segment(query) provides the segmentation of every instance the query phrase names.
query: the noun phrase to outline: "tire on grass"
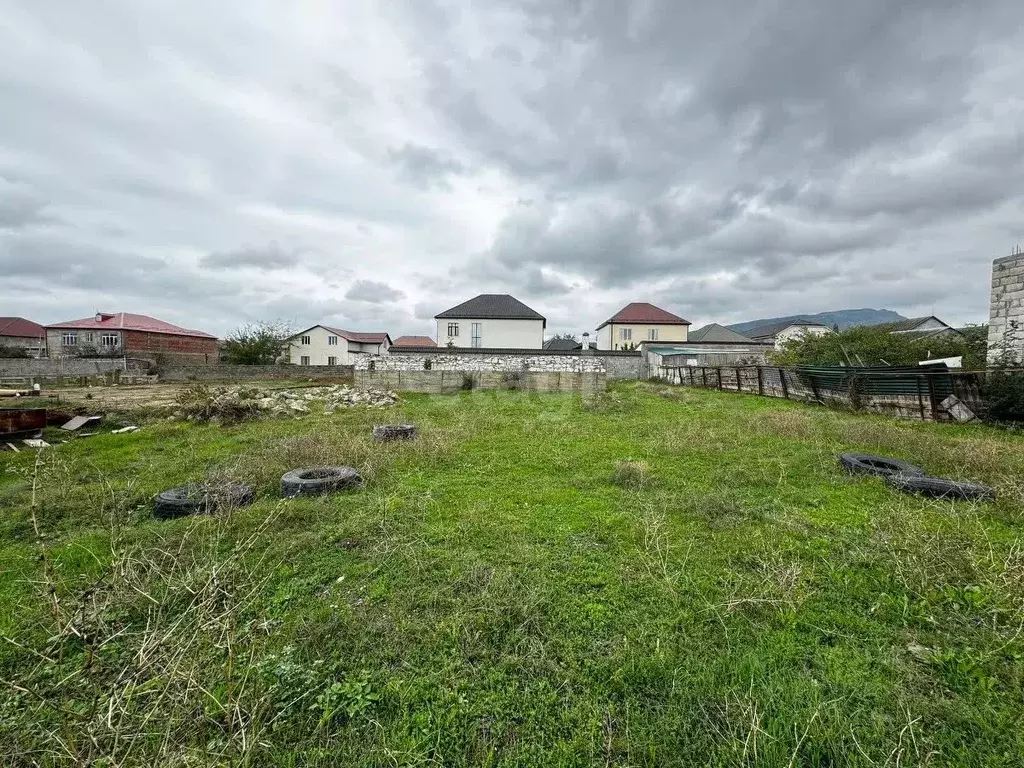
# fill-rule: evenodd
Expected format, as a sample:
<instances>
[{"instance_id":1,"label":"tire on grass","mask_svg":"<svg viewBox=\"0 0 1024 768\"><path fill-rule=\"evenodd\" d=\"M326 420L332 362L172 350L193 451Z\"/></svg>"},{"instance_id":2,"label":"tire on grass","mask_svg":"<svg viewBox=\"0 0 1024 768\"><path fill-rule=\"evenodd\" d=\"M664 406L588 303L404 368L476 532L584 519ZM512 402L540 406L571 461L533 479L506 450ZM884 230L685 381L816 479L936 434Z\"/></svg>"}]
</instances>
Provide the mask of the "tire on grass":
<instances>
[{"instance_id":1,"label":"tire on grass","mask_svg":"<svg viewBox=\"0 0 1024 768\"><path fill-rule=\"evenodd\" d=\"M908 493L915 493L933 498L981 501L991 501L996 499L996 493L995 489L980 483L919 475L907 474L895 474L885 478L887 483L893 488Z\"/></svg>"},{"instance_id":2,"label":"tire on grass","mask_svg":"<svg viewBox=\"0 0 1024 768\"><path fill-rule=\"evenodd\" d=\"M206 511L208 499L197 494L194 488L187 486L166 489L158 494L154 502L153 517L161 520L174 519Z\"/></svg>"},{"instance_id":3,"label":"tire on grass","mask_svg":"<svg viewBox=\"0 0 1024 768\"><path fill-rule=\"evenodd\" d=\"M158 519L171 519L201 513L210 513L221 507L235 507L247 505L254 500L254 490L252 486L239 483L222 483L206 485L190 485L168 489L158 494L154 502L153 516Z\"/></svg>"},{"instance_id":4,"label":"tire on grass","mask_svg":"<svg viewBox=\"0 0 1024 768\"><path fill-rule=\"evenodd\" d=\"M283 498L291 498L302 495L320 495L332 493L339 490L353 488L361 485L362 479L357 470L351 467L334 466L332 467L321 467L299 468L286 473L281 477L281 493Z\"/></svg>"},{"instance_id":5,"label":"tire on grass","mask_svg":"<svg viewBox=\"0 0 1024 768\"><path fill-rule=\"evenodd\" d=\"M883 477L900 474L923 476L925 473L923 469L900 459L870 454L858 453L844 453L839 456L839 461L842 467L848 472L856 474L863 474L878 475Z\"/></svg>"},{"instance_id":6,"label":"tire on grass","mask_svg":"<svg viewBox=\"0 0 1024 768\"><path fill-rule=\"evenodd\" d=\"M380 441L410 440L416 436L416 427L409 424L399 424L395 425L378 425L373 427L373 439Z\"/></svg>"}]
</instances>

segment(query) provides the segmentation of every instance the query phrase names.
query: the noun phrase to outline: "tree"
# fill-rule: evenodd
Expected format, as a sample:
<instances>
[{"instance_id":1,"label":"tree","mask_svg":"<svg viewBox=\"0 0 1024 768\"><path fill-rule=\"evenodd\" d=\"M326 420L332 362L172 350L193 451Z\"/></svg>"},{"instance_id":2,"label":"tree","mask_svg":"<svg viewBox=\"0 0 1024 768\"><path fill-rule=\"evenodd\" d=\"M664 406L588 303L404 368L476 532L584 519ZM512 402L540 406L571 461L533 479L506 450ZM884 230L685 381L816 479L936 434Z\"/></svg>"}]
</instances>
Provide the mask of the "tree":
<instances>
[{"instance_id":1,"label":"tree","mask_svg":"<svg viewBox=\"0 0 1024 768\"><path fill-rule=\"evenodd\" d=\"M1024 328L1020 327L1016 321L1011 320L1002 338L994 347L995 358L993 366L985 378L984 397L987 418L994 421L1011 422L1009 421L1024 422L1024 373L1021 369L1022 361L1019 354Z\"/></svg>"},{"instance_id":2,"label":"tree","mask_svg":"<svg viewBox=\"0 0 1024 768\"><path fill-rule=\"evenodd\" d=\"M913 334L891 333L887 325L854 327L841 332L817 336L806 333L785 343L781 349L769 355L772 364L783 366L814 365L913 365L926 359L962 356L964 369L977 370L985 367L987 354L987 326L968 326L959 334L945 334L922 338Z\"/></svg>"},{"instance_id":3,"label":"tree","mask_svg":"<svg viewBox=\"0 0 1024 768\"><path fill-rule=\"evenodd\" d=\"M284 321L276 320L246 324L241 326L228 335L224 344L224 351L226 362L245 365L265 365L274 364L283 353L289 339L295 334L292 325Z\"/></svg>"},{"instance_id":4,"label":"tree","mask_svg":"<svg viewBox=\"0 0 1024 768\"><path fill-rule=\"evenodd\" d=\"M554 334L552 337L553 340L570 340L578 343L580 341L579 337L575 334L569 333L564 333L560 334Z\"/></svg>"}]
</instances>

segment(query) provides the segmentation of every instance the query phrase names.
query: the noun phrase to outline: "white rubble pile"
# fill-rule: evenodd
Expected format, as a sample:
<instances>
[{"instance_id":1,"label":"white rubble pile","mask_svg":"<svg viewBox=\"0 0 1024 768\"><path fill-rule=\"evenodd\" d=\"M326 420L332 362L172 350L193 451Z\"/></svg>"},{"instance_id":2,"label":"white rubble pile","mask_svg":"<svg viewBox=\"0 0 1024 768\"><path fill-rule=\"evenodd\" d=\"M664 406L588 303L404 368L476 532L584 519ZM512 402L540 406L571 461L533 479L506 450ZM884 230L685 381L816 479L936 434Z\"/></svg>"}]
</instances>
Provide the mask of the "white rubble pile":
<instances>
[{"instance_id":1,"label":"white rubble pile","mask_svg":"<svg viewBox=\"0 0 1024 768\"><path fill-rule=\"evenodd\" d=\"M174 414L175 418L197 421L236 421L261 415L284 416L299 416L310 412L313 407L320 406L327 415L339 409L355 407L384 408L396 403L398 398L395 392L374 389L358 390L346 385L332 385L294 390L275 390L244 386L221 387L208 391L188 402L179 401L180 409Z\"/></svg>"}]
</instances>

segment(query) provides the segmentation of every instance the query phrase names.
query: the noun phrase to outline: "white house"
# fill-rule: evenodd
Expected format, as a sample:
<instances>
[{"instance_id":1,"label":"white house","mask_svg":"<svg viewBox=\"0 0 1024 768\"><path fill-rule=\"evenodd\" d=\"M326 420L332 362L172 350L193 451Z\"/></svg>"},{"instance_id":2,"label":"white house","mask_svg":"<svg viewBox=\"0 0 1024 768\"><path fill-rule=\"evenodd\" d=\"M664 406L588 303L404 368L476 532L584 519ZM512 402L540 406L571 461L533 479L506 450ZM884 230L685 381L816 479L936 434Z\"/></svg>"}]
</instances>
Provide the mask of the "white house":
<instances>
[{"instance_id":1,"label":"white house","mask_svg":"<svg viewBox=\"0 0 1024 768\"><path fill-rule=\"evenodd\" d=\"M542 349L546 318L508 294L482 294L435 316L437 324L437 337L439 347L510 349Z\"/></svg>"},{"instance_id":2,"label":"white house","mask_svg":"<svg viewBox=\"0 0 1024 768\"><path fill-rule=\"evenodd\" d=\"M823 335L833 333L833 328L823 324L805 320L791 320L763 326L746 331L742 334L754 341L763 343L774 342L776 349L781 349L786 342L799 338L805 334L816 335Z\"/></svg>"},{"instance_id":3,"label":"white house","mask_svg":"<svg viewBox=\"0 0 1024 768\"><path fill-rule=\"evenodd\" d=\"M288 358L291 363L308 366L308 365L329 366L354 364L356 358L362 355L386 355L392 341L386 332L372 333L358 333L321 325L316 325L297 334L289 339L288 350Z\"/></svg>"}]
</instances>

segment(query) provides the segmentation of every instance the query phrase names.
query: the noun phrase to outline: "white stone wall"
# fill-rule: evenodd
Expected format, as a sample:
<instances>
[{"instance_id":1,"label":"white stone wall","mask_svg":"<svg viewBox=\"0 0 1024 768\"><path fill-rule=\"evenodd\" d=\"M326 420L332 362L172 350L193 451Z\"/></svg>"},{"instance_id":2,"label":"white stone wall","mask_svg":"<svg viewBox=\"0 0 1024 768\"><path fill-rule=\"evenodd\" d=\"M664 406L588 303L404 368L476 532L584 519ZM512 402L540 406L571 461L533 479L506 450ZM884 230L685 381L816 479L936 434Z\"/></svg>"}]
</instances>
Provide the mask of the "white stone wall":
<instances>
[{"instance_id":1,"label":"white stone wall","mask_svg":"<svg viewBox=\"0 0 1024 768\"><path fill-rule=\"evenodd\" d=\"M1009 351L1016 356L1017 362L1024 362L1024 253L997 259L993 262L990 299L989 334L989 350L990 360L995 360L1003 351L1007 338L1007 332L1015 324L1017 341Z\"/></svg>"},{"instance_id":2,"label":"white stone wall","mask_svg":"<svg viewBox=\"0 0 1024 768\"><path fill-rule=\"evenodd\" d=\"M358 357L354 362L355 369L361 371L371 370L380 371L414 371L515 372L529 371L544 372L600 373L606 372L604 359L594 356L552 355L545 356L460 354L436 354L410 355L404 354L398 355ZM430 369L426 368L426 361L430 361Z\"/></svg>"}]
</instances>

